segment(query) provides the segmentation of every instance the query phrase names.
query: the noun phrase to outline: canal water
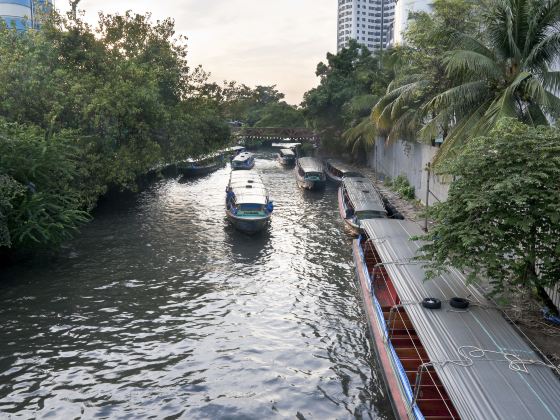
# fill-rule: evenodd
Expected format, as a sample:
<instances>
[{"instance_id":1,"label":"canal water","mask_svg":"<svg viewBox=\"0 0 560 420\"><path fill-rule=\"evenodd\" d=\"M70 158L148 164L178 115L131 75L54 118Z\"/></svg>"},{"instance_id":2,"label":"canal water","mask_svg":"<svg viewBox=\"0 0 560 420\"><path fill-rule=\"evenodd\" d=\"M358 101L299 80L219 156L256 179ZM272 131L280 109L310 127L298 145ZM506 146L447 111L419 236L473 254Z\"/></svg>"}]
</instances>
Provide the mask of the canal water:
<instances>
[{"instance_id":1,"label":"canal water","mask_svg":"<svg viewBox=\"0 0 560 420\"><path fill-rule=\"evenodd\" d=\"M294 418L302 419L393 418L375 362L353 274L350 240L337 213L335 186L316 193L299 190L291 170L284 169L274 161L272 150L257 153L257 166L276 206L268 232L251 238L230 228L224 216L224 190L228 181L229 167L196 180L162 180L140 194L101 204L94 221L85 227L77 238L65 246L60 257L51 264L0 272L0 418L142 418L243 419Z\"/></svg>"}]
</instances>

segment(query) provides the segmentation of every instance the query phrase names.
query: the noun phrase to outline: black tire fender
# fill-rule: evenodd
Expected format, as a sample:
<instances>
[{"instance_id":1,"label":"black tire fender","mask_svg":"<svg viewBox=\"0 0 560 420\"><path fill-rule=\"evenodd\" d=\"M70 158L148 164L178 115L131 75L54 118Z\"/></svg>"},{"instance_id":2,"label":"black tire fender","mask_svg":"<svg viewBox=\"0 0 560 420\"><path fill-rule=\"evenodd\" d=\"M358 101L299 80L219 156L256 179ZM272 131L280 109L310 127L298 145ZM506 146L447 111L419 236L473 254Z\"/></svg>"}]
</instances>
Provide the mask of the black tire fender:
<instances>
[{"instance_id":1,"label":"black tire fender","mask_svg":"<svg viewBox=\"0 0 560 420\"><path fill-rule=\"evenodd\" d=\"M440 309L442 305L442 301L436 298L425 298L422 302L423 307L429 309Z\"/></svg>"},{"instance_id":2,"label":"black tire fender","mask_svg":"<svg viewBox=\"0 0 560 420\"><path fill-rule=\"evenodd\" d=\"M467 299L462 298L458 297L452 297L449 302L452 307L459 309L465 309L469 307L470 303Z\"/></svg>"}]
</instances>

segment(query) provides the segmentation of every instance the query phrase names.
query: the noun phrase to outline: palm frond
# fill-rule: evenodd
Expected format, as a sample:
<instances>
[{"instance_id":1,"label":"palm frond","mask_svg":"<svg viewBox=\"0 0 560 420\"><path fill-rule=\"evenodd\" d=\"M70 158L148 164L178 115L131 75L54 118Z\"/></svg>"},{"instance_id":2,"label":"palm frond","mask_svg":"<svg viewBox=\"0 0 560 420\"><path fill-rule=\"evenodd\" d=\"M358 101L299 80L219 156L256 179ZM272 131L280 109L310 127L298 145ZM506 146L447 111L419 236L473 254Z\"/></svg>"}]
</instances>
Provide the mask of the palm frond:
<instances>
[{"instance_id":1,"label":"palm frond","mask_svg":"<svg viewBox=\"0 0 560 420\"><path fill-rule=\"evenodd\" d=\"M475 75L480 78L485 77L485 78L497 80L503 75L502 70L495 60L483 54L474 51L466 50L455 50L446 55L443 61L446 66L446 69L450 77L460 78L466 75Z\"/></svg>"}]
</instances>

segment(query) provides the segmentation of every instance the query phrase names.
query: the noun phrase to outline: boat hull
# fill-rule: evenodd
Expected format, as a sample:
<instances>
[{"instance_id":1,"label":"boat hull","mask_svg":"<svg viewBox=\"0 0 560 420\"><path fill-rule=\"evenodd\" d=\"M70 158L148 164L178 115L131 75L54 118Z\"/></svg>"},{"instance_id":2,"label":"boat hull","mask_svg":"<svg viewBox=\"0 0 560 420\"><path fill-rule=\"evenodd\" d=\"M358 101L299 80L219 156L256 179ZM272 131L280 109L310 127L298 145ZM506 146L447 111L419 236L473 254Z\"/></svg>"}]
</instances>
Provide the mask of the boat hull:
<instances>
[{"instance_id":1,"label":"boat hull","mask_svg":"<svg viewBox=\"0 0 560 420\"><path fill-rule=\"evenodd\" d=\"M293 167L295 164L295 159L287 159L280 157L277 158L277 159L280 164L287 167Z\"/></svg>"},{"instance_id":2,"label":"boat hull","mask_svg":"<svg viewBox=\"0 0 560 420\"><path fill-rule=\"evenodd\" d=\"M340 177L338 177L333 174L327 169L326 168L325 172L328 179L332 182L339 184L342 182L342 178Z\"/></svg>"},{"instance_id":3,"label":"boat hull","mask_svg":"<svg viewBox=\"0 0 560 420\"><path fill-rule=\"evenodd\" d=\"M402 388L399 380L395 373L395 367L389 354L390 350L386 344L384 338L384 333L378 313L374 305L372 294L369 287L368 275L365 268L365 262L360 249L359 240L353 240L353 254L356 278L358 282L359 289L373 343L374 352L384 380L387 391L395 416L400 420L414 418L413 414L409 416L410 410L403 395L404 390Z\"/></svg>"},{"instance_id":4,"label":"boat hull","mask_svg":"<svg viewBox=\"0 0 560 420\"><path fill-rule=\"evenodd\" d=\"M325 188L325 181L311 181L297 179L298 186L304 189L312 191L316 191L321 190Z\"/></svg>"},{"instance_id":5,"label":"boat hull","mask_svg":"<svg viewBox=\"0 0 560 420\"><path fill-rule=\"evenodd\" d=\"M198 167L178 167L177 169L180 174L186 177L192 177L203 176L211 173L217 170L224 165L220 164L214 164L206 166Z\"/></svg>"},{"instance_id":6,"label":"boat hull","mask_svg":"<svg viewBox=\"0 0 560 420\"><path fill-rule=\"evenodd\" d=\"M346 217L346 209L343 198L342 188L338 188L338 201L339 213L349 230L354 236L358 236L363 232L360 226L356 224L350 219Z\"/></svg>"},{"instance_id":7,"label":"boat hull","mask_svg":"<svg viewBox=\"0 0 560 420\"><path fill-rule=\"evenodd\" d=\"M266 229L269 224L270 220L270 216L262 218L245 218L237 217L230 212L226 210L227 217L230 222L236 229L245 233L252 234L257 233Z\"/></svg>"},{"instance_id":8,"label":"boat hull","mask_svg":"<svg viewBox=\"0 0 560 420\"><path fill-rule=\"evenodd\" d=\"M314 181L305 179L299 175L296 167L296 181L299 187L308 190L315 190L315 191L324 189L326 185L326 180L320 180Z\"/></svg>"}]
</instances>

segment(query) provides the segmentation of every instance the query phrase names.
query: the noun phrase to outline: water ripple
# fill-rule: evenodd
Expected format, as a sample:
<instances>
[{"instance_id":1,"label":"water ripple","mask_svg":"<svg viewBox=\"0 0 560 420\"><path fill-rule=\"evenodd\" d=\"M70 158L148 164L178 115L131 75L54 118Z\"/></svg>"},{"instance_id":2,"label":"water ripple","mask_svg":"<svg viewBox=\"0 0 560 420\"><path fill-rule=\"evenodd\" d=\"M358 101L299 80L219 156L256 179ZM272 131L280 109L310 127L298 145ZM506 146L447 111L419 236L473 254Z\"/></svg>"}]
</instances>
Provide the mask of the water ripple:
<instances>
[{"instance_id":1,"label":"water ripple","mask_svg":"<svg viewBox=\"0 0 560 420\"><path fill-rule=\"evenodd\" d=\"M272 152L263 152L258 155L257 164L275 202L275 213L269 231L251 238L230 228L224 216L223 195L230 169L226 168L198 180L164 180L136 196L100 206L95 219L78 238L66 246L62 256L51 266L20 268L7 272L0 289L0 417L89 418L229 418L250 419L273 418L393 418L373 358L353 276L350 242L336 213L336 189L330 185L325 192L311 193L297 189L292 172L274 163Z\"/></svg>"}]
</instances>

